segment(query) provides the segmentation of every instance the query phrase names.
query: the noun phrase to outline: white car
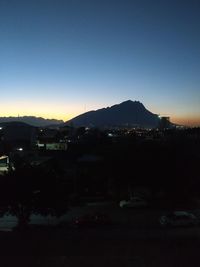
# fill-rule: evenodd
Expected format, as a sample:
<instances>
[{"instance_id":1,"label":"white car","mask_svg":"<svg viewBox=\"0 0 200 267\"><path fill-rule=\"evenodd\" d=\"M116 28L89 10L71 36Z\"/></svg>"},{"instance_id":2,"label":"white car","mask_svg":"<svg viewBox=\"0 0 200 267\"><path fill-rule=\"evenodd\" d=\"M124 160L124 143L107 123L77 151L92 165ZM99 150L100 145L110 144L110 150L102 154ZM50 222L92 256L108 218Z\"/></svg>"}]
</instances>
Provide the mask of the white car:
<instances>
[{"instance_id":1,"label":"white car","mask_svg":"<svg viewBox=\"0 0 200 267\"><path fill-rule=\"evenodd\" d=\"M140 207L144 207L148 206L148 203L144 200L138 197L135 197L129 200L121 200L119 204L120 207L122 208L126 207L129 208Z\"/></svg>"},{"instance_id":2,"label":"white car","mask_svg":"<svg viewBox=\"0 0 200 267\"><path fill-rule=\"evenodd\" d=\"M160 224L163 226L186 226L197 225L198 223L199 222L197 217L192 213L184 211L176 211L164 216L161 216L160 219Z\"/></svg>"}]
</instances>

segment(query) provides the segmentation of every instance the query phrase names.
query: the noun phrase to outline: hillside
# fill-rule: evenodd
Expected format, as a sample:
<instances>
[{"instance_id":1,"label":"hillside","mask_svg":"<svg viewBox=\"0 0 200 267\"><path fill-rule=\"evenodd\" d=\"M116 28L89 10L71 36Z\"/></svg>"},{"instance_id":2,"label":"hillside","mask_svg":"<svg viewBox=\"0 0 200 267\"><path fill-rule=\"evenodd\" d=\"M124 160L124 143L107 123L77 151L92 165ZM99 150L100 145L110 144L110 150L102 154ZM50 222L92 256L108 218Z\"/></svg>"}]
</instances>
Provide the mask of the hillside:
<instances>
[{"instance_id":1,"label":"hillside","mask_svg":"<svg viewBox=\"0 0 200 267\"><path fill-rule=\"evenodd\" d=\"M144 128L153 127L157 127L159 120L158 115L152 113L145 108L143 104L138 101L133 101L130 100L114 105L110 107L99 109L95 111L90 111L82 114L74 118L67 122L67 124L72 124L76 127L83 126L92 127L108 127L127 126L134 127L132 126L141 127L146 127Z\"/></svg>"}]
</instances>

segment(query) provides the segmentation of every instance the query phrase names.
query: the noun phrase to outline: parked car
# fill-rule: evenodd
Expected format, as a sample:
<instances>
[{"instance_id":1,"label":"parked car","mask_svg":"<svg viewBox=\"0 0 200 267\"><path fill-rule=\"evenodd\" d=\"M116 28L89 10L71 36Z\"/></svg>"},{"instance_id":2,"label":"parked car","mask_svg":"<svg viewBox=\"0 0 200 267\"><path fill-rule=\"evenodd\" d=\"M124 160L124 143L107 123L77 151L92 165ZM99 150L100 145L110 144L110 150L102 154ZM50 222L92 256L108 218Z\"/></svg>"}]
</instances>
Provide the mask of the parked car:
<instances>
[{"instance_id":1,"label":"parked car","mask_svg":"<svg viewBox=\"0 0 200 267\"><path fill-rule=\"evenodd\" d=\"M171 213L170 213L166 215L160 217L160 224L163 226L189 226L193 225L193 226L198 224L199 222L198 218L192 213L191 212L183 211L176 211Z\"/></svg>"},{"instance_id":2,"label":"parked car","mask_svg":"<svg viewBox=\"0 0 200 267\"><path fill-rule=\"evenodd\" d=\"M109 225L111 222L110 218L105 214L101 213L96 213L92 214L87 214L80 217L77 217L74 221L74 226L79 227L83 227L100 226Z\"/></svg>"},{"instance_id":3,"label":"parked car","mask_svg":"<svg viewBox=\"0 0 200 267\"><path fill-rule=\"evenodd\" d=\"M131 208L142 207L146 207L148 206L148 202L145 200L139 197L134 197L129 200L121 200L119 204L120 207L123 208Z\"/></svg>"}]
</instances>

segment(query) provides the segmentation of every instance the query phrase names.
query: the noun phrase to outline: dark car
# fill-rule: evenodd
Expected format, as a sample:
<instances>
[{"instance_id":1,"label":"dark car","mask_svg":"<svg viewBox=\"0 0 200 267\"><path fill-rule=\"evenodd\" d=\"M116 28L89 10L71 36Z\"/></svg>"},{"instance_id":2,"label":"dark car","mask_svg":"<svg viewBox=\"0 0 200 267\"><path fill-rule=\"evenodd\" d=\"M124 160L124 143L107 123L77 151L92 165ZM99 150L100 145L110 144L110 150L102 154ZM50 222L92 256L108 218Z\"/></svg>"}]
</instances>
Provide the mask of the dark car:
<instances>
[{"instance_id":1,"label":"dark car","mask_svg":"<svg viewBox=\"0 0 200 267\"><path fill-rule=\"evenodd\" d=\"M80 217L77 217L74 221L74 225L77 227L87 227L100 226L109 225L111 222L110 218L105 214L100 213L97 213L93 214L87 214Z\"/></svg>"},{"instance_id":2,"label":"dark car","mask_svg":"<svg viewBox=\"0 0 200 267\"><path fill-rule=\"evenodd\" d=\"M160 224L163 226L194 226L198 224L199 222L199 221L195 215L193 213L184 211L176 211L174 212L164 216L161 216L160 220Z\"/></svg>"}]
</instances>

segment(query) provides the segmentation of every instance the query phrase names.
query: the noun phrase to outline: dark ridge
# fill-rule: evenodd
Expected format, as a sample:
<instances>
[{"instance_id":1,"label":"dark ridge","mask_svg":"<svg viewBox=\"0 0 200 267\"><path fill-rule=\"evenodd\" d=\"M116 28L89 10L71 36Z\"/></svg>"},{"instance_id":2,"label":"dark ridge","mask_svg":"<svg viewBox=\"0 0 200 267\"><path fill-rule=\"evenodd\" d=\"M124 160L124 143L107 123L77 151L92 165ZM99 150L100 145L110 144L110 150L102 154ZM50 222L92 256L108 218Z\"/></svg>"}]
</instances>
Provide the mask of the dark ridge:
<instances>
[{"instance_id":1,"label":"dark ridge","mask_svg":"<svg viewBox=\"0 0 200 267\"><path fill-rule=\"evenodd\" d=\"M51 125L58 125L64 123L62 120L50 119L45 119L41 117L29 116L24 116L20 117L0 117L0 123L11 122L21 122L34 126L39 127L43 127Z\"/></svg>"},{"instance_id":2,"label":"dark ridge","mask_svg":"<svg viewBox=\"0 0 200 267\"><path fill-rule=\"evenodd\" d=\"M159 119L157 114L154 114L147 110L141 102L128 100L118 104L114 105L110 107L99 109L95 111L90 111L82 114L66 122L68 124L72 124L76 127L82 126L91 127L116 127L121 126L134 127L154 128L158 126Z\"/></svg>"}]
</instances>

